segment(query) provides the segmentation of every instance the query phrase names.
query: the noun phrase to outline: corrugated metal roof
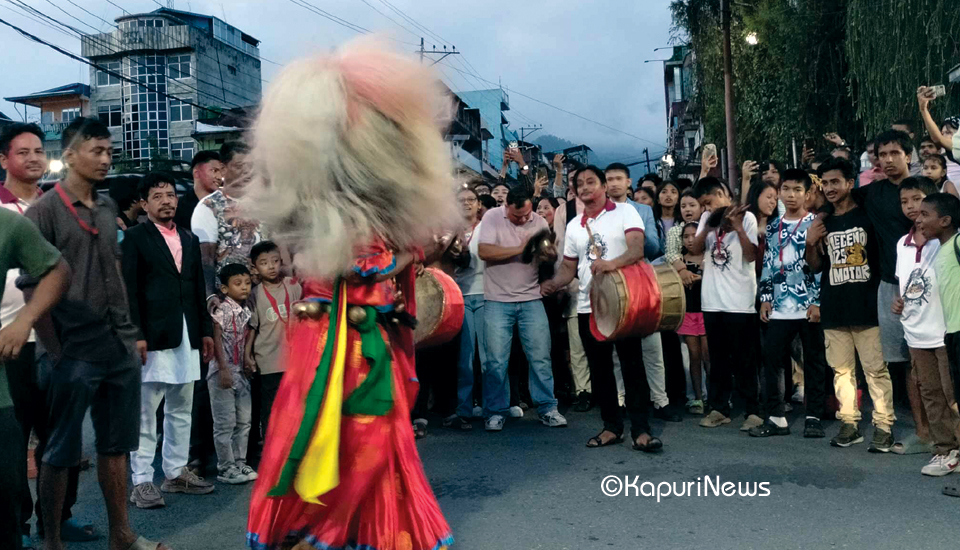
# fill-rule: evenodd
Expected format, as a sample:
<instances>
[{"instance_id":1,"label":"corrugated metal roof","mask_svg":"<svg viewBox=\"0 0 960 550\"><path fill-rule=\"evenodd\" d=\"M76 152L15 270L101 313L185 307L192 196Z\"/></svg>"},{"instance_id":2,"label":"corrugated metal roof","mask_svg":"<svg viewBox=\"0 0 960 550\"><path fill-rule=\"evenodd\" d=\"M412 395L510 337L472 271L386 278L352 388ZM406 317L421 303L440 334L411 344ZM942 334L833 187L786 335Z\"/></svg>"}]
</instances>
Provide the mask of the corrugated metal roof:
<instances>
[{"instance_id":1,"label":"corrugated metal roof","mask_svg":"<svg viewBox=\"0 0 960 550\"><path fill-rule=\"evenodd\" d=\"M15 103L25 103L35 100L61 96L78 95L88 97L90 96L90 86L82 83L74 83L34 93L28 95L3 98L7 101Z\"/></svg>"}]
</instances>

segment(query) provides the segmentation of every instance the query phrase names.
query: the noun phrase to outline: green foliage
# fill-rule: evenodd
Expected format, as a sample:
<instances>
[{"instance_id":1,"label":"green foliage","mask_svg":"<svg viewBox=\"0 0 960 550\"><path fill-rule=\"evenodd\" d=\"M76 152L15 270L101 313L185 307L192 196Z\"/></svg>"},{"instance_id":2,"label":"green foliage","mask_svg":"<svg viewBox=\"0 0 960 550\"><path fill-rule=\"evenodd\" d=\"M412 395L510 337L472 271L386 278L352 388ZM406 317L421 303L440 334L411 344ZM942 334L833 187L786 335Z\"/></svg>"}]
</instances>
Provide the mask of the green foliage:
<instances>
[{"instance_id":1,"label":"green foliage","mask_svg":"<svg viewBox=\"0 0 960 550\"><path fill-rule=\"evenodd\" d=\"M944 83L946 72L960 60L960 13L954 0L755 0L749 4L733 2L731 41L735 87L738 160L772 157L789 160L792 140L797 139L798 155L804 139L816 138L817 145L825 149L821 134L836 131L857 147L899 117L917 118L915 91L918 85ZM674 40L689 42L696 56L696 93L691 107L704 119L706 141L725 146L724 88L719 0L676 0L671 4ZM934 105L953 113L960 104L956 90L949 101L940 100ZM752 47L744 40L748 32L756 32L760 43Z\"/></svg>"},{"instance_id":2,"label":"green foliage","mask_svg":"<svg viewBox=\"0 0 960 550\"><path fill-rule=\"evenodd\" d=\"M850 79L858 117L862 120L868 132L875 133L888 127L891 121L900 118L918 119L916 88L922 85L946 84L946 73L960 62L960 11L956 0L848 0L846 31L846 52L850 62ZM947 98L940 99L932 104L935 117L955 114L960 106L960 92L955 85Z\"/></svg>"}]
</instances>

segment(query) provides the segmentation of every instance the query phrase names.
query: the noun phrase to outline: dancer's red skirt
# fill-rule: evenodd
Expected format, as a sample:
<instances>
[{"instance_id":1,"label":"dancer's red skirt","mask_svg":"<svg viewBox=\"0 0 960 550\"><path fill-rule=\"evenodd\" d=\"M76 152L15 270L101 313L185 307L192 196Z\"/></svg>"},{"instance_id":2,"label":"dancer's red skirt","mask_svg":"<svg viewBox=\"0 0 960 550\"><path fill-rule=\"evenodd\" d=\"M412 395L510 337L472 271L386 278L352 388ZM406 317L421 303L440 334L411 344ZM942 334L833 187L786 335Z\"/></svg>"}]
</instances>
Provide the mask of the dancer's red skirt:
<instances>
[{"instance_id":1,"label":"dancer's red skirt","mask_svg":"<svg viewBox=\"0 0 960 550\"><path fill-rule=\"evenodd\" d=\"M423 472L410 422L409 411L417 391L411 339L403 326L379 327L387 345L391 349L394 407L384 416L343 416L341 425L339 485L319 498L323 505L303 502L293 489L284 497L268 497L267 493L275 486L302 420L305 399L312 382L326 342L329 316L318 320L306 320L291 326L292 334L286 354L287 367L273 407L259 472L252 497L248 522L248 545L257 550L288 548L303 541L318 549L361 548L365 550L434 550L453 543L450 529ZM350 326L348 330L343 400L366 378L370 366L362 356L360 334Z\"/></svg>"}]
</instances>

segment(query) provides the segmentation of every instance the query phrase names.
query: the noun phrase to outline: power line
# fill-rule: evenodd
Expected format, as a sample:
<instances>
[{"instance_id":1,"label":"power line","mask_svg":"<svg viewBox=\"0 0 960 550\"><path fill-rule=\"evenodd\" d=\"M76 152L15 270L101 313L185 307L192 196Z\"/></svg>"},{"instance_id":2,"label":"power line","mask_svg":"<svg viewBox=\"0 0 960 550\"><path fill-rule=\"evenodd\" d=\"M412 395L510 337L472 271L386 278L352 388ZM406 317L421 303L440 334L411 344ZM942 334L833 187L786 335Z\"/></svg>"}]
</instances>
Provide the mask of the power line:
<instances>
[{"instance_id":1,"label":"power line","mask_svg":"<svg viewBox=\"0 0 960 550\"><path fill-rule=\"evenodd\" d=\"M134 80L126 76L121 73L110 69L73 53L34 35L19 27L1 18L0 23L11 28L26 38L30 40L46 46L70 58L95 68L109 74L113 75L122 80L143 88L150 92L158 94L166 98L175 100L202 110L208 110L208 109L188 100L182 99L165 92L162 92L143 83Z\"/></svg>"},{"instance_id":2,"label":"power line","mask_svg":"<svg viewBox=\"0 0 960 550\"><path fill-rule=\"evenodd\" d=\"M424 26L422 25L414 19L408 16L401 10L386 0L379 0L379 1L415 27L421 30L435 39L439 40L442 45L453 45L453 44Z\"/></svg>"},{"instance_id":3,"label":"power line","mask_svg":"<svg viewBox=\"0 0 960 550\"><path fill-rule=\"evenodd\" d=\"M81 39L85 37L92 41L112 54L121 53L118 45L116 50L111 51L111 45L100 39L95 35L88 34L62 22L22 2L19 2L22 8L26 8L40 16L77 33ZM199 101L199 93L218 100L220 100L220 96L215 95L208 92L204 92L195 87L183 82L177 81L177 85L188 89L197 92ZM199 82L213 86L217 86L217 84L202 79L200 75L202 74L197 66L196 77ZM257 103L258 101L242 94L231 92L249 102ZM136 60L135 56L127 56L131 62L142 67L147 67L146 65ZM229 101L224 97L223 101L228 104L238 108L243 107L236 103ZM224 88L221 82L220 87Z\"/></svg>"},{"instance_id":4,"label":"power line","mask_svg":"<svg viewBox=\"0 0 960 550\"><path fill-rule=\"evenodd\" d=\"M77 37L76 36L68 32L41 19L35 17L29 14L14 10L14 9L4 4L0 4L0 7L2 7L21 17L23 17L41 25L51 29L72 39Z\"/></svg>"},{"instance_id":5,"label":"power line","mask_svg":"<svg viewBox=\"0 0 960 550\"><path fill-rule=\"evenodd\" d=\"M385 14L377 8L367 0L360 0L365 4L382 16L403 29L416 38L421 38L418 34L412 31L407 27Z\"/></svg>"},{"instance_id":6,"label":"power line","mask_svg":"<svg viewBox=\"0 0 960 550\"><path fill-rule=\"evenodd\" d=\"M189 44L181 40L176 37L164 32L163 28L154 28L154 30L160 34L169 38L186 47L191 47ZM260 56L258 51L258 55L254 58L279 66L282 66L282 64ZM207 54L201 52L197 49L196 53L214 61L220 63L219 59ZM259 79L264 82L269 82L254 74L238 70L239 73ZM106 0L112 5L118 8L129 16L131 13L112 1ZM120 28L117 24L108 22L113 27L119 30Z\"/></svg>"},{"instance_id":7,"label":"power line","mask_svg":"<svg viewBox=\"0 0 960 550\"><path fill-rule=\"evenodd\" d=\"M370 34L372 31L361 26L350 22L320 8L306 0L289 0L290 2L329 20L337 24L360 34ZM418 46L415 44L390 37L386 37L390 40L403 44L413 46Z\"/></svg>"},{"instance_id":8,"label":"power line","mask_svg":"<svg viewBox=\"0 0 960 550\"><path fill-rule=\"evenodd\" d=\"M423 31L428 35L438 40L443 44L452 46L453 44L438 34L434 32L395 6L387 0L378 0L416 28ZM467 74L473 73L477 74L478 72L461 52L458 62L462 67L467 68ZM516 114L521 118L532 124L537 124L537 121L523 114L522 112L515 110ZM483 88L482 83L477 89Z\"/></svg>"},{"instance_id":9,"label":"power line","mask_svg":"<svg viewBox=\"0 0 960 550\"><path fill-rule=\"evenodd\" d=\"M106 2L115 7L119 9L125 14L130 15L130 12L129 12L122 7L115 3L110 0L106 0Z\"/></svg>"},{"instance_id":10,"label":"power line","mask_svg":"<svg viewBox=\"0 0 960 550\"><path fill-rule=\"evenodd\" d=\"M512 89L507 88L507 91L535 102L583 120L612 131L632 138L659 146L662 146L662 143L655 142L597 121L588 118L563 108L556 106L544 101ZM473 75L481 80L493 84L498 84L476 75ZM445 65L456 71L463 73L463 71L446 63Z\"/></svg>"}]
</instances>

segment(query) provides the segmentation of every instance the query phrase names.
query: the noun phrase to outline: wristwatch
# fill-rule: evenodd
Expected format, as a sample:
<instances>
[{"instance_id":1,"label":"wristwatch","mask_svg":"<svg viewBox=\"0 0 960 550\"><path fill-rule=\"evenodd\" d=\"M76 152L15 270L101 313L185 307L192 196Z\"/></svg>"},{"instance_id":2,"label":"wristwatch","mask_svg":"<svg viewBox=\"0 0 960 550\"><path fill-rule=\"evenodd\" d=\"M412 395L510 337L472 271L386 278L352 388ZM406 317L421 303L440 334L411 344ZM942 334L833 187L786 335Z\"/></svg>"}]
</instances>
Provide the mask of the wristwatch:
<instances>
[{"instance_id":1,"label":"wristwatch","mask_svg":"<svg viewBox=\"0 0 960 550\"><path fill-rule=\"evenodd\" d=\"M529 170L529 166L527 165L523 165L522 168L523 171L525 172Z\"/></svg>"}]
</instances>

